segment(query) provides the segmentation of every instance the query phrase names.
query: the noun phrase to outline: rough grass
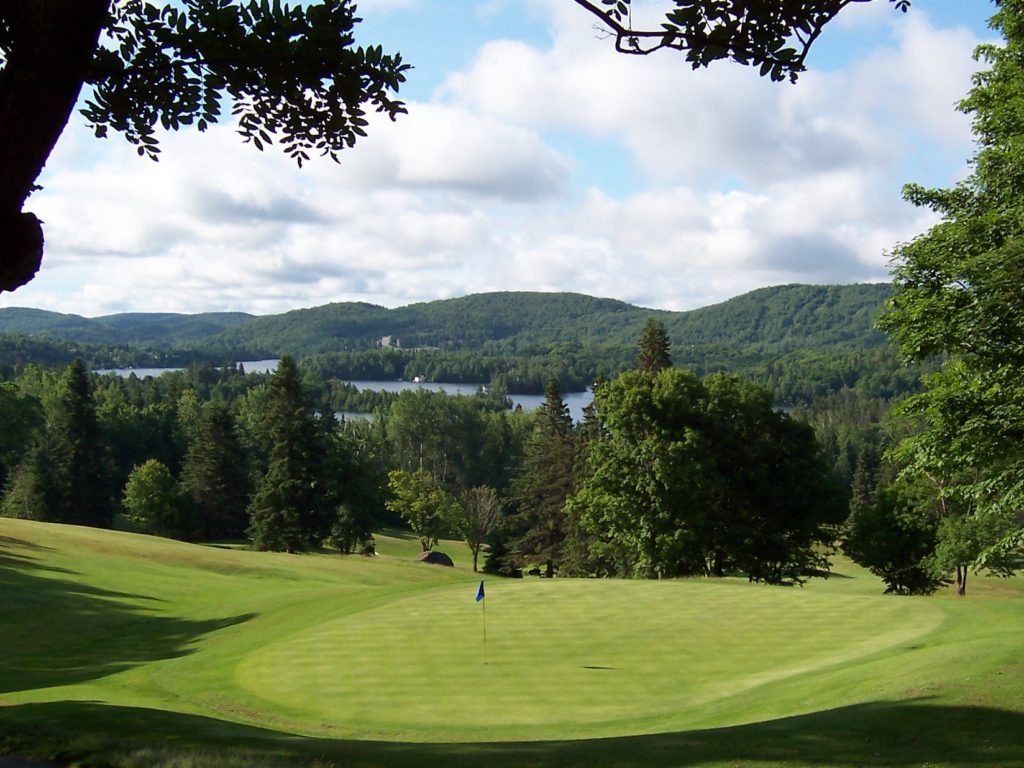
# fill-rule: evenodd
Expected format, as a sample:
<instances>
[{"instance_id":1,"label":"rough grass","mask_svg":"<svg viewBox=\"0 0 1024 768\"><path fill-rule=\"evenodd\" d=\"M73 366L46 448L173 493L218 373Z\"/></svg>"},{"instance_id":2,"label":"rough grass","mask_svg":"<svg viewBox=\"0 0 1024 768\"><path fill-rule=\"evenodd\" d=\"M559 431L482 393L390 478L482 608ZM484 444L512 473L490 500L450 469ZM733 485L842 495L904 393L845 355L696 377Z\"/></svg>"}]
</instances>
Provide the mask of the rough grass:
<instances>
[{"instance_id":1,"label":"rough grass","mask_svg":"<svg viewBox=\"0 0 1024 768\"><path fill-rule=\"evenodd\" d=\"M448 569L409 563L419 545L394 533L378 542L382 557L290 556L197 546L123 533L0 519L0 751L118 766L381 765L873 766L1024 766L1019 733L1024 733L1024 582L974 579L968 599L882 597L880 583L844 561L833 578L798 589L770 588L733 580L649 582L487 579L486 656L483 618L467 551L451 541L442 546L460 566Z\"/></svg>"}]
</instances>

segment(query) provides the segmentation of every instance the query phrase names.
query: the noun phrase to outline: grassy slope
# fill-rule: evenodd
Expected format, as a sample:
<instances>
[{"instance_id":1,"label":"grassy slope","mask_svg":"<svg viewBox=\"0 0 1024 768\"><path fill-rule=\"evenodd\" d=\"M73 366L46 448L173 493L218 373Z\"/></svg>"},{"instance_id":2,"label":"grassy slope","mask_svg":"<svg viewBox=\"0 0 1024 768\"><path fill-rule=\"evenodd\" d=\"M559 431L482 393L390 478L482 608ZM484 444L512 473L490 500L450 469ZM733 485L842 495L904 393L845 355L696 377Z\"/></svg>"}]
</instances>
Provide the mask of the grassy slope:
<instances>
[{"instance_id":1,"label":"grassy slope","mask_svg":"<svg viewBox=\"0 0 1024 768\"><path fill-rule=\"evenodd\" d=\"M70 757L85 753L123 765L160 763L153 750L231 752L243 759L348 765L512 765L1024 766L1019 734L1024 732L1024 662L1021 658L1024 583L974 580L971 598L904 599L879 596L879 583L844 562L844 575L797 590L756 587L740 582L488 581L487 656L484 664L480 612L465 550L446 544L460 567L445 569L408 563L418 546L397 536L380 539L378 558L277 555L200 547L133 535L0 519L0 748Z\"/></svg>"}]
</instances>

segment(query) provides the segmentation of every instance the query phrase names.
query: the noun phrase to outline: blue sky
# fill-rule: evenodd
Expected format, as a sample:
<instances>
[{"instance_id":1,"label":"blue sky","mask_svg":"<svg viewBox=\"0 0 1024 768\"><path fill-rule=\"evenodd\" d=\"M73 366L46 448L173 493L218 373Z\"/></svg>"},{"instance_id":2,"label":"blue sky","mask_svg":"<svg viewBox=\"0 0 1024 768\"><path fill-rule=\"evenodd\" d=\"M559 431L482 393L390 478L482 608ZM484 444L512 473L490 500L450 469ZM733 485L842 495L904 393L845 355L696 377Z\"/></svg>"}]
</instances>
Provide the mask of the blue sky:
<instances>
[{"instance_id":1,"label":"blue sky","mask_svg":"<svg viewBox=\"0 0 1024 768\"><path fill-rule=\"evenodd\" d=\"M273 148L261 153L241 143L228 123L201 135L188 131L164 137L161 163L142 160L119 136L97 142L75 117L62 138L28 207L45 220L47 241L43 271L28 287L0 296L0 306L32 306L91 316L115 312L239 310L262 314L338 301L364 301L389 306L495 290L575 291L674 310L707 305L762 286L792 282L854 282L887 280L888 250L927 228L935 219L900 201L903 182L947 185L964 175L972 149L969 122L952 107L970 86L973 47L993 36L986 23L994 8L987 0L915 0L909 14L898 13L884 0L850 5L823 34L798 85L774 84L728 62L695 72L676 54L624 58L596 35L590 17L569 0L363 0L358 39L401 52L415 67L401 93L410 112L396 123L373 122L370 135L337 165L323 160L299 170ZM659 3L634 0L636 15L655 12Z\"/></svg>"}]
</instances>

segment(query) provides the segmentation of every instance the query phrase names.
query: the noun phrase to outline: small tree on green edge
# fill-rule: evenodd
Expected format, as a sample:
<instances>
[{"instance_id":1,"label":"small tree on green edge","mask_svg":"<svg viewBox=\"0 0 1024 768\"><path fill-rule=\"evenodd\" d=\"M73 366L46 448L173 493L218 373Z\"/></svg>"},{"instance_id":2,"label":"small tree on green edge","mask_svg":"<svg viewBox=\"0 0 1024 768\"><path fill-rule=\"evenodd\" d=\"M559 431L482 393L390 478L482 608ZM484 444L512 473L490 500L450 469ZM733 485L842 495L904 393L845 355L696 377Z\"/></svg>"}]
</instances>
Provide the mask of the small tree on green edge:
<instances>
[{"instance_id":1,"label":"small tree on green edge","mask_svg":"<svg viewBox=\"0 0 1024 768\"><path fill-rule=\"evenodd\" d=\"M471 551L473 559L473 571L477 572L479 554L488 536L495 528L501 518L502 503L496 492L491 487L475 487L462 493L461 504L453 506L452 525L459 531Z\"/></svg>"},{"instance_id":2,"label":"small tree on green edge","mask_svg":"<svg viewBox=\"0 0 1024 768\"><path fill-rule=\"evenodd\" d=\"M174 538L188 538L190 533L188 501L174 477L165 465L157 460L151 459L133 469L127 480L122 501L127 517L144 531Z\"/></svg>"},{"instance_id":3,"label":"small tree on green edge","mask_svg":"<svg viewBox=\"0 0 1024 768\"><path fill-rule=\"evenodd\" d=\"M413 472L402 470L395 470L389 473L389 488L393 496L386 504L388 509L400 515L410 526L418 538L423 551L429 551L436 545L441 534L447 529L449 522L457 518L458 502L425 470L417 470Z\"/></svg>"}]
</instances>

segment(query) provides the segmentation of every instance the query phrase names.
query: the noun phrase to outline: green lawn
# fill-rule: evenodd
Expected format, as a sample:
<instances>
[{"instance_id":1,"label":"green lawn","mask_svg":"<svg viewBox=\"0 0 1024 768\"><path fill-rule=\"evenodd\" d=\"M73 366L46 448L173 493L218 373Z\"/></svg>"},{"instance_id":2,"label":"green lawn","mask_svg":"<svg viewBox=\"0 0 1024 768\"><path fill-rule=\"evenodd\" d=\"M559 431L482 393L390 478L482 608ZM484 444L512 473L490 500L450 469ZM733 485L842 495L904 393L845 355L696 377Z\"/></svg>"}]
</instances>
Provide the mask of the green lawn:
<instances>
[{"instance_id":1,"label":"green lawn","mask_svg":"<svg viewBox=\"0 0 1024 768\"><path fill-rule=\"evenodd\" d=\"M419 544L393 531L378 540L379 557L269 554L191 545L131 534L0 519L0 751L121 766L337 765L578 766L1024 766L1024 580L973 580L969 597L898 598L881 595L881 583L842 559L833 578L792 589L750 585L741 580L617 581L487 579L486 631L466 548L453 541L438 546L457 560L454 569L411 563Z\"/></svg>"}]
</instances>

